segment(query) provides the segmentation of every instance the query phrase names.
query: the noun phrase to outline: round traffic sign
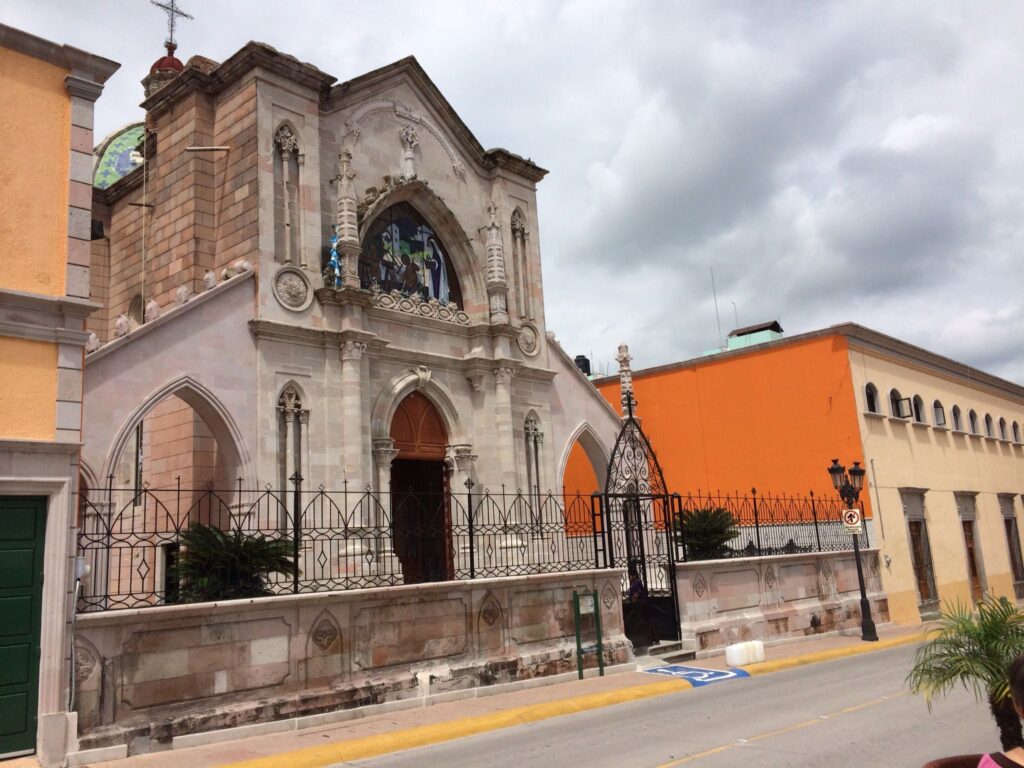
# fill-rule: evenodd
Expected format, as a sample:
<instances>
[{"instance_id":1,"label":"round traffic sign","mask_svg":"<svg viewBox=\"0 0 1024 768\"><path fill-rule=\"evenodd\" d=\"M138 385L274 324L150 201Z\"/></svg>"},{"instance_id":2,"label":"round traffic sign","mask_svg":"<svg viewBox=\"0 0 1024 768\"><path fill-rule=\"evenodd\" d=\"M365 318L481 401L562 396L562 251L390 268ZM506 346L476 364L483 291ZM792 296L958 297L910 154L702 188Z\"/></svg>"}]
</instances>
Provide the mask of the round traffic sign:
<instances>
[{"instance_id":1,"label":"round traffic sign","mask_svg":"<svg viewBox=\"0 0 1024 768\"><path fill-rule=\"evenodd\" d=\"M847 509L843 511L843 520L846 525L851 526L855 526L859 524L861 519L859 510L855 509Z\"/></svg>"}]
</instances>

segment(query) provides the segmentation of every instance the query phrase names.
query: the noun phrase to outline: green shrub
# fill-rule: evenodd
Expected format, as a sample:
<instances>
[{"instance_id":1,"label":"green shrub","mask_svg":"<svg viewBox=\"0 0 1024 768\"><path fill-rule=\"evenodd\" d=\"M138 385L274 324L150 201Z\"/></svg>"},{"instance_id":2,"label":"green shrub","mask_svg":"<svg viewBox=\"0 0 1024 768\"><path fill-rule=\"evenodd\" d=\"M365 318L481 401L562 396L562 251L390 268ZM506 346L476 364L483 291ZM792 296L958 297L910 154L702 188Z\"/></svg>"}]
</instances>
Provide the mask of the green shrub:
<instances>
[{"instance_id":1,"label":"green shrub","mask_svg":"<svg viewBox=\"0 0 1024 768\"><path fill-rule=\"evenodd\" d=\"M251 534L236 530L229 533L214 527L196 523L180 536L181 553L178 564L181 601L186 602L202 602L257 597L271 594L267 581L268 574L277 573L292 577L296 572L291 541L286 539L270 539L259 533Z\"/></svg>"},{"instance_id":2,"label":"green shrub","mask_svg":"<svg viewBox=\"0 0 1024 768\"><path fill-rule=\"evenodd\" d=\"M699 508L685 511L676 519L676 537L684 546L686 560L703 560L724 558L731 554L729 543L740 534L735 520L729 511L723 508Z\"/></svg>"}]
</instances>

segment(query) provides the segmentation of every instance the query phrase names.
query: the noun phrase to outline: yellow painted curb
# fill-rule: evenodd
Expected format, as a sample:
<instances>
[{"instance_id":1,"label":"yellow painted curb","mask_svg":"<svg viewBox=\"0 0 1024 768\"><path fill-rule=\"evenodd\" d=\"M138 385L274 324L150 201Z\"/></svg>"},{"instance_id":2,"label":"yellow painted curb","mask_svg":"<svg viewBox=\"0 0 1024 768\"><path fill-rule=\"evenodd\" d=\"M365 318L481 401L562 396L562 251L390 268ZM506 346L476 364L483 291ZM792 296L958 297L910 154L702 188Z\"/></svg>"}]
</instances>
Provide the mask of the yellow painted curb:
<instances>
[{"instance_id":1,"label":"yellow painted curb","mask_svg":"<svg viewBox=\"0 0 1024 768\"><path fill-rule=\"evenodd\" d=\"M488 714L354 739L229 764L230 768L318 768L335 763L365 759L394 752L426 746L495 730L617 704L675 693L693 687L682 678L664 681L500 711Z\"/></svg>"},{"instance_id":2,"label":"yellow painted curb","mask_svg":"<svg viewBox=\"0 0 1024 768\"><path fill-rule=\"evenodd\" d=\"M752 676L775 672L815 663L884 650L896 647L924 642L937 635L937 631L930 631L862 644L831 649L773 661L767 661L741 668Z\"/></svg>"}]
</instances>

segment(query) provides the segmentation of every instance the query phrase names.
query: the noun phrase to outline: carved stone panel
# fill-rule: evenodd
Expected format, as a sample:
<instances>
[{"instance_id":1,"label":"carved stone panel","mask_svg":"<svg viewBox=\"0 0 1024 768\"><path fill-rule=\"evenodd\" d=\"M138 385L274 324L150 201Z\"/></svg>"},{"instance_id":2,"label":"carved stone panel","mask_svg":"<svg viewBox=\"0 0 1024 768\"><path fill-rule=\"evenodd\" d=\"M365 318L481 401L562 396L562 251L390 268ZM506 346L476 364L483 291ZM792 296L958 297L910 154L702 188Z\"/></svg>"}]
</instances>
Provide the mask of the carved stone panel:
<instances>
[{"instance_id":1,"label":"carved stone panel","mask_svg":"<svg viewBox=\"0 0 1024 768\"><path fill-rule=\"evenodd\" d=\"M463 596L447 598L401 602L385 602L360 609L352 621L353 666L357 669L370 669L460 655L468 651L467 634L468 608Z\"/></svg>"}]
</instances>

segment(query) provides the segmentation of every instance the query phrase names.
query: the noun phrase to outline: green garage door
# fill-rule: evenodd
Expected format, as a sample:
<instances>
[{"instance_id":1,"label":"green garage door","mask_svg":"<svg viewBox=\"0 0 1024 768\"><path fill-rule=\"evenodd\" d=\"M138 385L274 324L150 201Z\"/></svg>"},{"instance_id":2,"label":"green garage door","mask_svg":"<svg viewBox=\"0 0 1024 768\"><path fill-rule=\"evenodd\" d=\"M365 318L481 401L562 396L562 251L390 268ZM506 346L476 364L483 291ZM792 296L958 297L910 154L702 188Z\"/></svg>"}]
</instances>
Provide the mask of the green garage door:
<instances>
[{"instance_id":1,"label":"green garage door","mask_svg":"<svg viewBox=\"0 0 1024 768\"><path fill-rule=\"evenodd\" d=\"M0 756L35 750L36 733L42 581L46 501L42 498L0 497Z\"/></svg>"}]
</instances>

